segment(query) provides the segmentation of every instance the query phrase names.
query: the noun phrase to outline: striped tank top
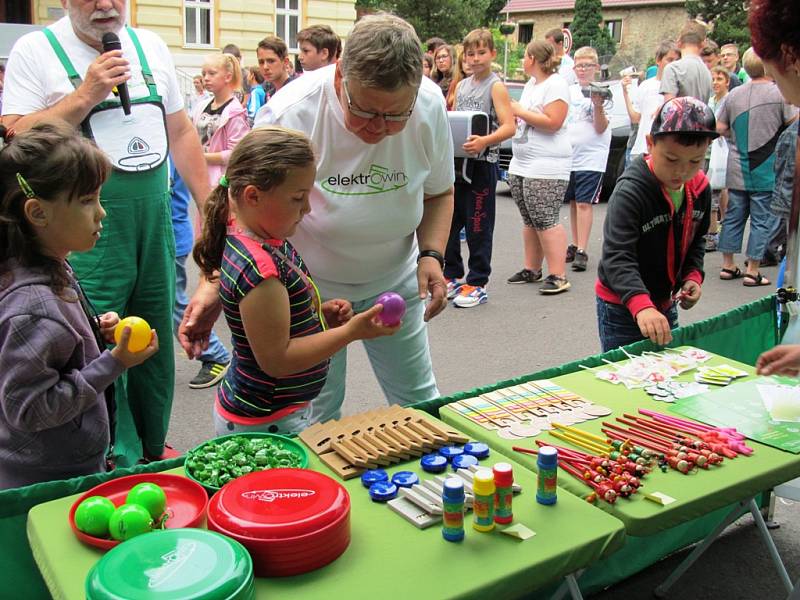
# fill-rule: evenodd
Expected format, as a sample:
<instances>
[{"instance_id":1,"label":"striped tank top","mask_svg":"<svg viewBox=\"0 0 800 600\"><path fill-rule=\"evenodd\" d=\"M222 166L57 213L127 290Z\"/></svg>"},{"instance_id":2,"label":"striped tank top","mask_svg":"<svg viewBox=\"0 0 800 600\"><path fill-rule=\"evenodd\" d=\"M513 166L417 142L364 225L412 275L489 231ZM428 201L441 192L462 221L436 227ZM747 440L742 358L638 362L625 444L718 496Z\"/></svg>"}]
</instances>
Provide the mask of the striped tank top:
<instances>
[{"instance_id":1,"label":"striped tank top","mask_svg":"<svg viewBox=\"0 0 800 600\"><path fill-rule=\"evenodd\" d=\"M329 361L324 361L305 371L281 378L270 377L260 369L246 336L238 305L248 293L269 277L277 277L287 290L290 304L290 338L298 338L323 331L323 325L315 303L316 294L301 257L288 241L271 239L259 241L241 233L228 233L220 273L220 295L226 320L232 335L232 363L217 392L217 410L229 420L252 424L266 423L280 419L300 409L317 396L325 383Z\"/></svg>"}]
</instances>

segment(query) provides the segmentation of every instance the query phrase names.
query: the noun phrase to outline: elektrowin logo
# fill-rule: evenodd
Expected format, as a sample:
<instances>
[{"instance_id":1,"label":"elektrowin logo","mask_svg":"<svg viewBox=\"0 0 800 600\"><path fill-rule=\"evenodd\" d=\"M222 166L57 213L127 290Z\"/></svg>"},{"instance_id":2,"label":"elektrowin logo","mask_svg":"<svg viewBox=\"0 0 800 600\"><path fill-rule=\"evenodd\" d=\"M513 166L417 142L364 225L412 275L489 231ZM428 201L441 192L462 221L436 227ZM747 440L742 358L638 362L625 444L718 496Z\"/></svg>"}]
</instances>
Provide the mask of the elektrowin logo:
<instances>
[{"instance_id":1,"label":"elektrowin logo","mask_svg":"<svg viewBox=\"0 0 800 600\"><path fill-rule=\"evenodd\" d=\"M358 196L365 195L373 195L390 192L403 188L408 184L408 179L404 171L394 170L379 165L371 164L367 173L336 174L323 180L321 185L324 190L333 194Z\"/></svg>"},{"instance_id":2,"label":"elektrowin logo","mask_svg":"<svg viewBox=\"0 0 800 600\"><path fill-rule=\"evenodd\" d=\"M161 556L162 562L161 566L153 569L150 569L145 572L148 579L148 588L156 588L162 585L179 571L180 569L195 552L197 545L195 542L188 542L169 552Z\"/></svg>"},{"instance_id":3,"label":"elektrowin logo","mask_svg":"<svg viewBox=\"0 0 800 600\"><path fill-rule=\"evenodd\" d=\"M273 502L280 499L291 499L306 498L315 495L315 491L307 489L266 489L262 490L254 490L242 493L242 498L264 502Z\"/></svg>"}]
</instances>

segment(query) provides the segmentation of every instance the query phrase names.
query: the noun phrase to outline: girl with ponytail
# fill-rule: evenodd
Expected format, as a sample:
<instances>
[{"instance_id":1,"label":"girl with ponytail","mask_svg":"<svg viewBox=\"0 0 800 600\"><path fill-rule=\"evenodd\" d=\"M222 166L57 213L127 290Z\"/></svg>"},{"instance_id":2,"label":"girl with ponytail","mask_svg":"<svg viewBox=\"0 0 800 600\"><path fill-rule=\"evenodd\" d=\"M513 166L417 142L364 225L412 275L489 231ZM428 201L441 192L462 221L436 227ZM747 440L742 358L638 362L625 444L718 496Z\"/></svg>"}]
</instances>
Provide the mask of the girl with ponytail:
<instances>
[{"instance_id":1,"label":"girl with ponytail","mask_svg":"<svg viewBox=\"0 0 800 600\"><path fill-rule=\"evenodd\" d=\"M277 127L264 127L249 132L233 151L223 178L206 202L202 236L194 248L194 257L206 278L219 280L223 310L233 338L233 360L217 392L214 415L216 433L220 435L242 431L290 432L288 423L296 423L325 384L330 357L352 341L394 334L400 326L388 327L378 321L381 305L354 316L350 302L338 299L322 302L306 265L287 239L310 210L309 195L316 177L315 157L309 140L301 133Z\"/></svg>"},{"instance_id":2,"label":"girl with ponytail","mask_svg":"<svg viewBox=\"0 0 800 600\"><path fill-rule=\"evenodd\" d=\"M104 212L99 200L99 191L111 168L105 154L66 123L42 122L5 144L0 152L0 405L0 489L105 471L105 460L112 438L114 403L110 390L115 379L127 369L143 362L159 349L154 330L149 346L137 354L127 351L130 329L126 326L119 345L108 351L119 316L115 313L96 314L74 277L66 258L70 253L91 250L101 235Z\"/></svg>"}]
</instances>

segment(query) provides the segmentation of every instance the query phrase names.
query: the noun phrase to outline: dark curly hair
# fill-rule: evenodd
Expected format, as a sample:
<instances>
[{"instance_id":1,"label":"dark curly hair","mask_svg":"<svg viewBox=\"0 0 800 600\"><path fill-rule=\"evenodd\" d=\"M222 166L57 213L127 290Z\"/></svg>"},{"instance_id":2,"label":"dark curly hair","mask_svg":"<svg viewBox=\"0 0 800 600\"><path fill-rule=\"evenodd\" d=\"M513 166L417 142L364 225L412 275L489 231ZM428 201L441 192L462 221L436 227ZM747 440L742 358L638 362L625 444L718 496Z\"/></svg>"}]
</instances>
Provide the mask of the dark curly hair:
<instances>
[{"instance_id":1,"label":"dark curly hair","mask_svg":"<svg viewBox=\"0 0 800 600\"><path fill-rule=\"evenodd\" d=\"M796 0L753 0L750 5L749 12L749 23L752 45L755 51L762 60L774 61L783 66L787 57L791 56L795 61L800 60L800 11Z\"/></svg>"},{"instance_id":2,"label":"dark curly hair","mask_svg":"<svg viewBox=\"0 0 800 600\"><path fill-rule=\"evenodd\" d=\"M69 202L79 197L95 192L105 181L111 169L111 164L103 152L64 121L53 120L39 123L29 130L17 134L0 151L0 281L8 285L13 279L12 262L27 267L43 268L49 275L51 288L59 295L70 283L64 262L43 254L36 234L25 216L24 209L27 198L18 181L17 174L21 175L40 200L50 202L65 199Z\"/></svg>"}]
</instances>

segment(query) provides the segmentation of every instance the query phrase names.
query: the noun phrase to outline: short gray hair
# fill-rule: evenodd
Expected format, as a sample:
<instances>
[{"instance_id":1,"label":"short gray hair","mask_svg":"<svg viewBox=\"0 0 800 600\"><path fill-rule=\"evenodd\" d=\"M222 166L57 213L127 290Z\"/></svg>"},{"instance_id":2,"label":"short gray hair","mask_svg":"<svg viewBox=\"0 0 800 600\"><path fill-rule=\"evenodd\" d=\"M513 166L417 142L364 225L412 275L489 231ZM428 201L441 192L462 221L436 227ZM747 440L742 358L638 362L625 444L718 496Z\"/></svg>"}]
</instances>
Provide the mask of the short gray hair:
<instances>
[{"instance_id":1,"label":"short gray hair","mask_svg":"<svg viewBox=\"0 0 800 600\"><path fill-rule=\"evenodd\" d=\"M346 80L355 81L365 87L393 91L406 86L419 88L422 77L422 56L421 43L413 27L406 21L396 16L388 14L377 14L367 16L358 21L348 36L340 62L343 76Z\"/></svg>"}]
</instances>

